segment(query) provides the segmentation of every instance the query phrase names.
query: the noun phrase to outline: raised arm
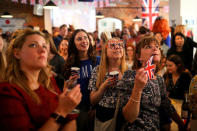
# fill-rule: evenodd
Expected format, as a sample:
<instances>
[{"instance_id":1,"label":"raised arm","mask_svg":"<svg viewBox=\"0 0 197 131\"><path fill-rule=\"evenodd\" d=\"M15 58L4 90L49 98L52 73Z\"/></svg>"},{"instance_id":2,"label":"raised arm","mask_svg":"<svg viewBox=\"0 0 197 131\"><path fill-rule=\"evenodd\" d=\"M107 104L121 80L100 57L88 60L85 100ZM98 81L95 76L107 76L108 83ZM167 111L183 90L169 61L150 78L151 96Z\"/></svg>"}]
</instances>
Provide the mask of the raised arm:
<instances>
[{"instance_id":1,"label":"raised arm","mask_svg":"<svg viewBox=\"0 0 197 131\"><path fill-rule=\"evenodd\" d=\"M104 93L108 87L114 83L114 79L113 78L109 78L104 81L100 86L99 88L97 87L96 86L96 85L97 75L98 77L97 73L98 67L97 67L93 69L91 77L89 81L89 84L88 89L91 91L90 96L90 101L92 105L94 105L98 103L101 99Z\"/></svg>"},{"instance_id":2,"label":"raised arm","mask_svg":"<svg viewBox=\"0 0 197 131\"><path fill-rule=\"evenodd\" d=\"M148 79L144 70L144 68L142 68L137 71L136 70L136 74L134 84L134 89L133 87L131 95L127 103L123 108L123 115L126 120L132 123L134 121L135 121L139 114L140 106L141 97L142 91L144 87L147 82Z\"/></svg>"},{"instance_id":3,"label":"raised arm","mask_svg":"<svg viewBox=\"0 0 197 131\"><path fill-rule=\"evenodd\" d=\"M91 91L90 96L90 98L91 104L95 105L96 104L101 100L103 95L107 88L112 86L114 82L114 78L109 78L105 80L97 90Z\"/></svg>"},{"instance_id":4,"label":"raised arm","mask_svg":"<svg viewBox=\"0 0 197 131\"><path fill-rule=\"evenodd\" d=\"M0 103L3 108L0 109L0 122L1 128L5 129L6 130L38 130L34 128L39 125L34 125L34 123L32 123L32 117L26 106L27 103L26 98L24 99L21 94L20 91L16 91L16 90L9 87L2 87L1 85L0 90ZM61 95L60 93L58 105L55 111L53 112L64 117L66 117L68 113L72 111L79 103L81 99L80 87L79 85L74 88L68 93L67 93L66 89ZM58 131L62 123L58 123L53 117L49 117L49 119L40 127L39 131ZM65 124L68 125L73 123L69 122ZM35 106L31 106L35 108L37 107ZM36 104L31 103L34 105Z\"/></svg>"}]
</instances>

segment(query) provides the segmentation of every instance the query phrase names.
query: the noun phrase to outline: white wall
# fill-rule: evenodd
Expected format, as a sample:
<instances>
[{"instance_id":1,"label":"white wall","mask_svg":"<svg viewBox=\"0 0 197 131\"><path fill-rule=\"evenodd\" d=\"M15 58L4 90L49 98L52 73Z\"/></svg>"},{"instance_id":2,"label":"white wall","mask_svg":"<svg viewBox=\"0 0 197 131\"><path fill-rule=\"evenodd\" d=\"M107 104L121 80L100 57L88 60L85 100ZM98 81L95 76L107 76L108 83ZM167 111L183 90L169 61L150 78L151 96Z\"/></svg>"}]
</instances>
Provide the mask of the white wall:
<instances>
[{"instance_id":1,"label":"white wall","mask_svg":"<svg viewBox=\"0 0 197 131\"><path fill-rule=\"evenodd\" d=\"M52 23L51 10L47 9L43 9L44 11L44 21L45 29L48 30L49 33L52 33Z\"/></svg>"},{"instance_id":2,"label":"white wall","mask_svg":"<svg viewBox=\"0 0 197 131\"><path fill-rule=\"evenodd\" d=\"M181 0L181 8L180 13L181 11L181 16L192 16L196 17L197 16L196 12L197 14L197 0ZM175 0L178 1L180 0Z\"/></svg>"},{"instance_id":3,"label":"white wall","mask_svg":"<svg viewBox=\"0 0 197 131\"><path fill-rule=\"evenodd\" d=\"M175 20L176 24L177 25L181 24L186 25L186 26L188 30L192 30L194 35L194 40L197 41L197 5L196 7L197 3L197 0L169 0L169 8L170 6L169 17L170 24L172 27L172 22L170 21Z\"/></svg>"},{"instance_id":4,"label":"white wall","mask_svg":"<svg viewBox=\"0 0 197 131\"><path fill-rule=\"evenodd\" d=\"M91 6L91 2L79 2L71 4L65 3L64 5L60 4L59 3L59 8L52 11L52 25L58 27L63 24L72 25L74 25L75 29L79 29L80 28L84 29L89 32L92 32L96 30L96 12L95 8L93 4L93 2Z\"/></svg>"},{"instance_id":5,"label":"white wall","mask_svg":"<svg viewBox=\"0 0 197 131\"><path fill-rule=\"evenodd\" d=\"M194 40L197 41L197 8L196 4L197 6L197 1L195 0L181 0L181 14L182 24L186 25L188 30L192 30L194 34Z\"/></svg>"},{"instance_id":6,"label":"white wall","mask_svg":"<svg viewBox=\"0 0 197 131\"><path fill-rule=\"evenodd\" d=\"M172 25L172 20L175 20L175 23L178 24L176 25L181 24L181 20L180 15L181 17L180 12L180 5L181 1L180 3L181 0L169 0L169 23L171 27Z\"/></svg>"},{"instance_id":7,"label":"white wall","mask_svg":"<svg viewBox=\"0 0 197 131\"><path fill-rule=\"evenodd\" d=\"M116 28L117 29L123 30L122 29L122 21L120 19L114 18L108 18L110 17L106 18L100 19L98 21L98 30L99 36L100 36L102 32L114 32Z\"/></svg>"}]
</instances>

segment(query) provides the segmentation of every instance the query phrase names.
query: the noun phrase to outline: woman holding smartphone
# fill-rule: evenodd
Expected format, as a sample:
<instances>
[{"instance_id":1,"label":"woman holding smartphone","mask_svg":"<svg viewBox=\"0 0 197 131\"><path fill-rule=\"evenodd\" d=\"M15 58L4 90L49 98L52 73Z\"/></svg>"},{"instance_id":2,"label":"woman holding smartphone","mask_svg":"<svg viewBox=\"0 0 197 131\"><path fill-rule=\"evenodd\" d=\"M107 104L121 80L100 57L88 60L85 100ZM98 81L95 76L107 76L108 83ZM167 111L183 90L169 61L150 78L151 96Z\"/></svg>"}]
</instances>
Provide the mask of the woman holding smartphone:
<instances>
[{"instance_id":1,"label":"woman holding smartphone","mask_svg":"<svg viewBox=\"0 0 197 131\"><path fill-rule=\"evenodd\" d=\"M62 94L56 84L54 78L52 78L50 69L47 62L48 56L47 46L48 42L45 40L45 36L40 32L29 29L25 29L19 33L16 37L10 44L7 51L7 59L8 65L6 71L4 82L0 83L0 102L1 106L0 111L0 130L16 130L25 131L29 130L36 131L49 131L70 130L76 130L76 122L72 118L68 117L68 113L69 113L77 106L81 99L80 89L79 85L69 92L68 93L66 88Z\"/></svg>"},{"instance_id":2,"label":"woman holding smartphone","mask_svg":"<svg viewBox=\"0 0 197 131\"><path fill-rule=\"evenodd\" d=\"M82 100L77 108L80 110L79 116L77 120L77 129L78 131L82 131L89 130L89 126L88 124L90 119L88 114L90 110L91 104L90 106L90 102L89 95L90 97L90 92L88 89L88 85L91 74L93 68L98 65L100 61L100 57L96 57L94 50L87 32L85 30L81 29L78 29L74 31L69 41L68 50L68 57L67 61L65 65L65 72L64 72L66 81L67 80L70 78L70 79L73 79L77 78L71 74L71 69L72 67L76 67L80 68L80 75L78 76L77 83L80 84L81 91L82 95Z\"/></svg>"}]
</instances>

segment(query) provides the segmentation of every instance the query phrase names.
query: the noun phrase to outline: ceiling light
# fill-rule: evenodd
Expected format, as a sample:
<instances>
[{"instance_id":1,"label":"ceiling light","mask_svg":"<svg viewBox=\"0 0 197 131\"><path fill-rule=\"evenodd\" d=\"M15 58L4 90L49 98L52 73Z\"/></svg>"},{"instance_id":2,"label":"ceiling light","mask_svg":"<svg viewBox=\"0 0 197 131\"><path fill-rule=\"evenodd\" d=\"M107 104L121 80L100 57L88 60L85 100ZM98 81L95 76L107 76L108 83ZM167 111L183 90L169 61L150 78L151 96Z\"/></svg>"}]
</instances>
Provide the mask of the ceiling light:
<instances>
[{"instance_id":1,"label":"ceiling light","mask_svg":"<svg viewBox=\"0 0 197 131\"><path fill-rule=\"evenodd\" d=\"M2 13L4 14L0 16L3 18L13 18L13 17L10 13L6 11L7 12Z\"/></svg>"},{"instance_id":2,"label":"ceiling light","mask_svg":"<svg viewBox=\"0 0 197 131\"><path fill-rule=\"evenodd\" d=\"M104 18L104 15L100 12L99 11L96 15L96 18Z\"/></svg>"},{"instance_id":3,"label":"ceiling light","mask_svg":"<svg viewBox=\"0 0 197 131\"><path fill-rule=\"evenodd\" d=\"M134 22L138 22L143 20L138 16L136 16L133 20Z\"/></svg>"},{"instance_id":4,"label":"ceiling light","mask_svg":"<svg viewBox=\"0 0 197 131\"><path fill-rule=\"evenodd\" d=\"M49 1L45 4L43 8L46 9L53 9L57 8L56 4L52 1L51 0Z\"/></svg>"}]
</instances>

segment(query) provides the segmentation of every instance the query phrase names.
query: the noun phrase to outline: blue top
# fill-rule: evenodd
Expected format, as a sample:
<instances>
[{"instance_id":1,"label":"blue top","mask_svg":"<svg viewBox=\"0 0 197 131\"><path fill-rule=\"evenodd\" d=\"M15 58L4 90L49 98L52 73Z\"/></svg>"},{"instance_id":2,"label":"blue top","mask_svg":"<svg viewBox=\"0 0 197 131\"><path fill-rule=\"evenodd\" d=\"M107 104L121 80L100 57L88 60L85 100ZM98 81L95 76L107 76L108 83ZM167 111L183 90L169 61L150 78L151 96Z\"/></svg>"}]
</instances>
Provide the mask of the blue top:
<instances>
[{"instance_id":1,"label":"blue top","mask_svg":"<svg viewBox=\"0 0 197 131\"><path fill-rule=\"evenodd\" d=\"M86 104L84 105L90 106L90 91L88 89L89 80L91 76L91 73L94 67L97 67L95 66L99 65L100 61L100 57L98 55L96 58L96 63L97 64L93 65L92 60L88 59L89 60L80 61L80 77L77 82L78 83L80 84L81 91L82 95L82 99L81 104Z\"/></svg>"},{"instance_id":2,"label":"blue top","mask_svg":"<svg viewBox=\"0 0 197 131\"><path fill-rule=\"evenodd\" d=\"M57 49L58 50L59 50L59 46L61 41L62 41L63 37L61 35L57 35L59 36L53 38L54 43Z\"/></svg>"},{"instance_id":3,"label":"blue top","mask_svg":"<svg viewBox=\"0 0 197 131\"><path fill-rule=\"evenodd\" d=\"M169 34L166 39L165 38L164 42L168 47L171 47L171 38Z\"/></svg>"}]
</instances>

